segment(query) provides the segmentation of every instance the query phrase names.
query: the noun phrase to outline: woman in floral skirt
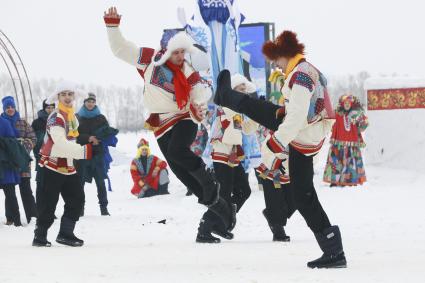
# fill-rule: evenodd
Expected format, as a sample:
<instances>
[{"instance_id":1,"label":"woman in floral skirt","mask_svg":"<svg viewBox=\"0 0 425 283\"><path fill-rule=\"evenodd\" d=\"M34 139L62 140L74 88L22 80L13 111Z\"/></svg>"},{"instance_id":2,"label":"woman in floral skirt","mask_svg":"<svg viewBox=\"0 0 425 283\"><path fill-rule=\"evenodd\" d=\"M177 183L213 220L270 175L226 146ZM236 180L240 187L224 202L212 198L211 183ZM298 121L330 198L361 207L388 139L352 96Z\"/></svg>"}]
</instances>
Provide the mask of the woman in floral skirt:
<instances>
[{"instance_id":1,"label":"woman in floral skirt","mask_svg":"<svg viewBox=\"0 0 425 283\"><path fill-rule=\"evenodd\" d=\"M368 120L360 103L357 97L350 95L344 95L340 97L338 107L336 111L336 121L333 126L329 152L326 167L324 173L324 182L329 183L331 187L336 186L352 186L361 185L366 181L366 177L361 152L361 148L366 147L361 133L368 127Z\"/></svg>"}]
</instances>

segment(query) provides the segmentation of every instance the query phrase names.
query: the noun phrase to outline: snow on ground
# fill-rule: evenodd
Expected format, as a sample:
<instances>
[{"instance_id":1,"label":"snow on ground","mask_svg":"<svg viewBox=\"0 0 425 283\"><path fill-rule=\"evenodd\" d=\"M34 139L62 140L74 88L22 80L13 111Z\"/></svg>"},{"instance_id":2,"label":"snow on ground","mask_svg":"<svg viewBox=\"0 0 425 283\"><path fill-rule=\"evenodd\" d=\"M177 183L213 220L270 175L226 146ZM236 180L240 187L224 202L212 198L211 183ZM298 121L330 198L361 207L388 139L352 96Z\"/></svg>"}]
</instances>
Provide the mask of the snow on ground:
<instances>
[{"instance_id":1,"label":"snow on ground","mask_svg":"<svg viewBox=\"0 0 425 283\"><path fill-rule=\"evenodd\" d=\"M271 241L272 235L261 213L264 203L262 192L258 190L254 178L251 178L252 195L238 216L238 224L234 231L235 239L231 241L224 240L219 245L195 244L195 238L199 220L205 208L197 203L195 197L185 197L185 187L172 176L171 195L136 200L130 193L131 183L129 164L141 134L122 134L118 148L112 152L115 162L111 174L114 192L109 194L111 217L101 217L97 203L95 185L86 185L86 215L77 223L76 234L85 240L85 246L80 248L65 247L54 242L59 226L59 221L55 222L49 232L49 238L54 245L50 248L35 248L31 246L34 223L19 228L0 225L0 282L211 282L418 282L424 282L425 244L425 205L424 174L375 166L366 166L369 182L364 187L337 189L331 189L322 184L321 175L326 155L327 147L318 159L316 182L319 197L332 222L340 225L345 250L348 261L348 268L335 270L311 270L306 267L306 262L320 256L321 252L312 234L298 213L289 220L286 230L291 237L291 243L275 243ZM0 204L0 221L5 223L4 206ZM149 136L153 151L159 153L153 138ZM61 201L57 209L57 216L61 215L63 204ZM0 193L0 203L4 204L4 195ZM165 225L156 222L163 219L167 220ZM23 220L23 208L21 214Z\"/></svg>"}]
</instances>

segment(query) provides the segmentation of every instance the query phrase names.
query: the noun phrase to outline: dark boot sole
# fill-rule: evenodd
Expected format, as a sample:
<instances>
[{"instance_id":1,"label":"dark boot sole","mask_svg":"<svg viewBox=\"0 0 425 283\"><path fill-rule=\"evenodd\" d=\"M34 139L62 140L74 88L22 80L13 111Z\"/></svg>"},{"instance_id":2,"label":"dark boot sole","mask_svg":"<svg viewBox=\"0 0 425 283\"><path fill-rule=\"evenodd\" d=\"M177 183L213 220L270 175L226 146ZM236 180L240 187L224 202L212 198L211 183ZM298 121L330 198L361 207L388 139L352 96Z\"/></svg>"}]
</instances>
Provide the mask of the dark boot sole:
<instances>
[{"instance_id":1,"label":"dark boot sole","mask_svg":"<svg viewBox=\"0 0 425 283\"><path fill-rule=\"evenodd\" d=\"M77 241L72 241L67 239L61 238L57 238L56 241L57 243L68 246L75 247L80 247L84 245L85 244Z\"/></svg>"},{"instance_id":2,"label":"dark boot sole","mask_svg":"<svg viewBox=\"0 0 425 283\"><path fill-rule=\"evenodd\" d=\"M35 247L51 247L51 243L49 242L43 243L35 241L33 241L32 246Z\"/></svg>"},{"instance_id":3,"label":"dark boot sole","mask_svg":"<svg viewBox=\"0 0 425 283\"><path fill-rule=\"evenodd\" d=\"M221 242L221 240L217 238L217 239L212 240L211 238L211 240L207 239L209 240L205 239L201 239L197 238L196 241L196 243L211 244L217 244Z\"/></svg>"},{"instance_id":4,"label":"dark boot sole","mask_svg":"<svg viewBox=\"0 0 425 283\"><path fill-rule=\"evenodd\" d=\"M283 239L281 239L273 238L273 242L290 242L290 237Z\"/></svg>"},{"instance_id":5,"label":"dark boot sole","mask_svg":"<svg viewBox=\"0 0 425 283\"><path fill-rule=\"evenodd\" d=\"M331 268L346 268L347 266L347 262L345 261L339 261L334 263L328 264L318 265L314 266L310 266L307 264L308 267L312 269L317 268L319 269L324 268L326 269Z\"/></svg>"}]
</instances>

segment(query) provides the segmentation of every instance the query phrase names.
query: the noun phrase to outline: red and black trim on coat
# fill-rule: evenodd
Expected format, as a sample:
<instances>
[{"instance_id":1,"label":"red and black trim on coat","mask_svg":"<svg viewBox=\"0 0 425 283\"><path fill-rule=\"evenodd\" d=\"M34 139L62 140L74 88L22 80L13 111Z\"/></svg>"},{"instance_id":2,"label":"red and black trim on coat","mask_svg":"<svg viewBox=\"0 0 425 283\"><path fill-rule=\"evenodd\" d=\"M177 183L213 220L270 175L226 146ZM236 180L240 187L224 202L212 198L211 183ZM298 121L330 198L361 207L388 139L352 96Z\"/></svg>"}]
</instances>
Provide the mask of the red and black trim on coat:
<instances>
[{"instance_id":1,"label":"red and black trim on coat","mask_svg":"<svg viewBox=\"0 0 425 283\"><path fill-rule=\"evenodd\" d=\"M318 153L323 145L325 140L324 138L318 145L306 145L298 143L294 141L293 140L290 144L294 149L303 154L307 156L313 155Z\"/></svg>"},{"instance_id":2,"label":"red and black trim on coat","mask_svg":"<svg viewBox=\"0 0 425 283\"><path fill-rule=\"evenodd\" d=\"M285 146L281 144L277 138L276 138L274 134L272 134L267 142L267 145L272 152L275 153L281 153L286 152L285 147Z\"/></svg>"},{"instance_id":3,"label":"red and black trim on coat","mask_svg":"<svg viewBox=\"0 0 425 283\"><path fill-rule=\"evenodd\" d=\"M182 120L187 120L191 119L190 116L189 111L188 111L181 114L176 114L162 121L160 121L160 125L154 130L154 134L156 138L157 139L161 138L165 133L172 129L173 126L177 123Z\"/></svg>"},{"instance_id":4,"label":"red and black trim on coat","mask_svg":"<svg viewBox=\"0 0 425 283\"><path fill-rule=\"evenodd\" d=\"M57 158L44 155L41 155L39 162L39 166L41 167L45 167L51 170L59 173L65 175L71 175L76 174L76 170L74 166L69 166L68 167L66 158Z\"/></svg>"},{"instance_id":5,"label":"red and black trim on coat","mask_svg":"<svg viewBox=\"0 0 425 283\"><path fill-rule=\"evenodd\" d=\"M255 169L260 175L263 179L268 179L274 182L277 181L281 184L286 184L290 183L290 179L288 175L284 175L280 173L276 175L277 174L273 174L273 171L270 170L262 163L260 166Z\"/></svg>"},{"instance_id":6,"label":"red and black trim on coat","mask_svg":"<svg viewBox=\"0 0 425 283\"><path fill-rule=\"evenodd\" d=\"M244 151L240 145L234 145L232 149L230 154L216 151L211 152L211 157L214 163L215 162L221 163L231 167L235 167L239 165L240 163L245 157Z\"/></svg>"}]
</instances>

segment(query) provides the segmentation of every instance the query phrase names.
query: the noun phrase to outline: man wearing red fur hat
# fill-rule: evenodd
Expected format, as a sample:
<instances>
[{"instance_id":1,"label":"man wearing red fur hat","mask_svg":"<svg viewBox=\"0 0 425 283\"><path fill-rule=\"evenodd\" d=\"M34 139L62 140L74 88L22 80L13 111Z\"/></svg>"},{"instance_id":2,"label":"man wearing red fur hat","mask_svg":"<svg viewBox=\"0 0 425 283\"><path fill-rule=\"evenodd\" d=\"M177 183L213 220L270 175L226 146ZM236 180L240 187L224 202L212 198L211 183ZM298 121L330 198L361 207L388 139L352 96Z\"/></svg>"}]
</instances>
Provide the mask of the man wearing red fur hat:
<instances>
[{"instance_id":1,"label":"man wearing red fur hat","mask_svg":"<svg viewBox=\"0 0 425 283\"><path fill-rule=\"evenodd\" d=\"M215 103L229 108L237 112L245 114L262 125L273 131L262 146L262 159L267 168L271 170L279 169L285 171L281 163L288 158L289 166L289 175L293 189L295 205L313 232L319 245L323 252L322 257L307 264L311 268L323 268L346 267L346 261L343 249L340 231L338 226L332 226L318 199L313 182L313 156L318 153L324 142L325 137L330 130L334 121L332 109L326 87L326 80L322 73L306 60L304 54L304 45L299 43L295 33L288 31L283 31L275 41L268 41L263 46L263 53L268 60L273 62L285 72L285 82L281 91L286 100L285 106L278 106L270 102L254 99L231 89L230 74L226 69L219 74L217 91L214 99Z\"/></svg>"},{"instance_id":2,"label":"man wearing red fur hat","mask_svg":"<svg viewBox=\"0 0 425 283\"><path fill-rule=\"evenodd\" d=\"M145 81L144 92L144 106L150 111L151 115L147 121L153 130L159 146L171 169L174 173L185 186L191 189L198 198L200 203L205 205L220 217L229 232L234 228L236 221L236 208L218 195L220 185L215 179L210 171L206 170L205 165L200 157L197 156L189 149L197 133L197 124L204 119L206 110L205 106L211 94L211 90L209 86L200 76L194 66L185 60L185 53L195 56L201 51L197 49L189 36L185 32L165 31L161 41L161 48L157 50L151 48L139 47L123 38L119 28L121 17L114 6L104 13L104 20L106 24L110 46L115 56L134 66Z\"/></svg>"}]
</instances>

